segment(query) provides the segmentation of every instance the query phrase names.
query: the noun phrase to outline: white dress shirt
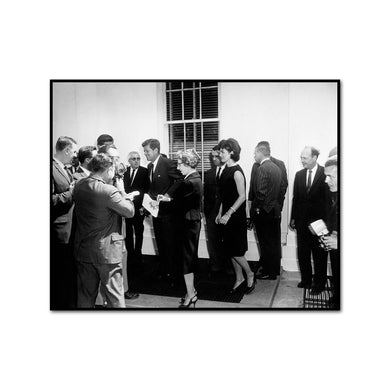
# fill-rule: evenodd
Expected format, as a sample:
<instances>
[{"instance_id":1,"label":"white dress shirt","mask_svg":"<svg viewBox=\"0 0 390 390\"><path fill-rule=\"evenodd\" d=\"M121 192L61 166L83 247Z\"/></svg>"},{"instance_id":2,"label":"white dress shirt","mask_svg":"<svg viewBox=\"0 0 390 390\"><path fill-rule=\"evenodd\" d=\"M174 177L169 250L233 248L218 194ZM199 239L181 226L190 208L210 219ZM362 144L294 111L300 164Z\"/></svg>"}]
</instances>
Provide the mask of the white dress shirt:
<instances>
[{"instance_id":1,"label":"white dress shirt","mask_svg":"<svg viewBox=\"0 0 390 390\"><path fill-rule=\"evenodd\" d=\"M318 164L317 164L310 170L312 171L311 180L311 185L313 184L314 178L316 174L318 166ZM306 177L306 187L308 183L309 173L309 168L307 168Z\"/></svg>"}]
</instances>

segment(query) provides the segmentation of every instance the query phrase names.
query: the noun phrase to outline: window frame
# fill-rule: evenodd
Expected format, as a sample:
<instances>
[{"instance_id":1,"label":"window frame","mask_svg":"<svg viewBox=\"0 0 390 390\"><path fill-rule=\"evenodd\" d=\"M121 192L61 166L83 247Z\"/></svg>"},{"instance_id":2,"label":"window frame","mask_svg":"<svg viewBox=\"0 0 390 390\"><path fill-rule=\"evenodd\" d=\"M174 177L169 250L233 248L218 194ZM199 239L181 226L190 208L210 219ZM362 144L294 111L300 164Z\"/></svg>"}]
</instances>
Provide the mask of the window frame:
<instances>
[{"instance_id":1,"label":"window frame","mask_svg":"<svg viewBox=\"0 0 390 390\"><path fill-rule=\"evenodd\" d=\"M188 81L190 80L175 81L181 83L181 88L167 89L167 83L172 83L171 81L164 83L165 93L165 113L166 119L165 123L168 130L169 152L170 158L173 154L173 135L171 135L172 129L171 125L179 124L183 124L184 140L184 149L186 149L186 124L194 124L194 132L196 135L196 124L200 123L200 131L201 137L200 141L201 147L201 172L202 182L204 182L204 175L205 171L204 162L204 129L203 124L209 122L218 123L217 144L220 136L220 83L216 80L216 85L210 86L202 87L202 81L199 80L189 81L194 83L198 82L200 84L191 88L184 88L184 82ZM217 105L218 113L217 117L209 118L202 118L202 95L201 90L213 89L217 91ZM194 91L199 90L199 119L184 119L185 114L184 91ZM172 98L172 92L181 92L181 106L182 120L168 120L168 109L172 110L172 100L168 103L168 99ZM203 80L203 82L213 81L215 80ZM172 119L172 111L169 114Z\"/></svg>"}]
</instances>

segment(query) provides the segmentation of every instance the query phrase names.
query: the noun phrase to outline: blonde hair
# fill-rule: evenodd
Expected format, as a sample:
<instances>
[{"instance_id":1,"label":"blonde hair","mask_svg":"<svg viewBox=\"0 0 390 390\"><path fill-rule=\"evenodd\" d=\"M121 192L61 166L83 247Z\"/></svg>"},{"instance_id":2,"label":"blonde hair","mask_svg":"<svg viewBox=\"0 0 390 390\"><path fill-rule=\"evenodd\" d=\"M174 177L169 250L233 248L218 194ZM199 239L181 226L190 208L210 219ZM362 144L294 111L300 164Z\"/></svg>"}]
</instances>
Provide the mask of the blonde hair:
<instances>
[{"instance_id":1,"label":"blonde hair","mask_svg":"<svg viewBox=\"0 0 390 390\"><path fill-rule=\"evenodd\" d=\"M199 163L201 159L199 155L196 151L195 149L188 149L185 151L178 151L176 154L178 159L182 161L183 164L188 166L194 169Z\"/></svg>"}]
</instances>

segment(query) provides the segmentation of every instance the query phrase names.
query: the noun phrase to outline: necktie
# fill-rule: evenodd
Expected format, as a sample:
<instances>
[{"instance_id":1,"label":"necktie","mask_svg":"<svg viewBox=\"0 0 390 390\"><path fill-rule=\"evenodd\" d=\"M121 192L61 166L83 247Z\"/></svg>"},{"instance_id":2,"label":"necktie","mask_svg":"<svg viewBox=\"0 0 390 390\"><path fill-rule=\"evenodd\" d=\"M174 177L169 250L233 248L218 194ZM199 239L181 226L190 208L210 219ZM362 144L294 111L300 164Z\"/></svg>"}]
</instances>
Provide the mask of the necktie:
<instances>
[{"instance_id":1,"label":"necktie","mask_svg":"<svg viewBox=\"0 0 390 390\"><path fill-rule=\"evenodd\" d=\"M65 171L70 181L73 181L73 177L71 171L69 167L65 166L64 169L65 167Z\"/></svg>"},{"instance_id":2,"label":"necktie","mask_svg":"<svg viewBox=\"0 0 390 390\"><path fill-rule=\"evenodd\" d=\"M312 182L312 170L309 170L309 174L307 184L307 192L309 192Z\"/></svg>"},{"instance_id":3,"label":"necktie","mask_svg":"<svg viewBox=\"0 0 390 390\"><path fill-rule=\"evenodd\" d=\"M130 187L132 185L134 178L135 173L135 169L132 169L132 172L130 178Z\"/></svg>"},{"instance_id":4,"label":"necktie","mask_svg":"<svg viewBox=\"0 0 390 390\"><path fill-rule=\"evenodd\" d=\"M219 180L220 179L221 167L218 167L217 172L217 180Z\"/></svg>"},{"instance_id":5,"label":"necktie","mask_svg":"<svg viewBox=\"0 0 390 390\"><path fill-rule=\"evenodd\" d=\"M151 167L150 180L152 183L153 179L153 171L154 165L152 162Z\"/></svg>"}]
</instances>

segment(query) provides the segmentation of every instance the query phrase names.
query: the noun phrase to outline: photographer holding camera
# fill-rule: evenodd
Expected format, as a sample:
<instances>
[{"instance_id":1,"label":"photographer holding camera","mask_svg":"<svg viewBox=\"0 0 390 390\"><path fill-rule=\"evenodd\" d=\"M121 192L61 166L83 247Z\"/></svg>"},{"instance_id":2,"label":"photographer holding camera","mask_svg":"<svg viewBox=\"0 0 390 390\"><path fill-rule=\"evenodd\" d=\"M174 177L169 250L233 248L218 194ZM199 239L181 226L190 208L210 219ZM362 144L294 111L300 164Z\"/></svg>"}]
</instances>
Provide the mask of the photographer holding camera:
<instances>
[{"instance_id":1,"label":"photographer holding camera","mask_svg":"<svg viewBox=\"0 0 390 390\"><path fill-rule=\"evenodd\" d=\"M124 193L123 180L117 178L115 186L112 185L117 170L114 159L107 154L99 153L91 161L91 175L76 184L73 195L75 204L75 215L77 222L74 243L74 253L77 261L78 279L77 277L78 297L77 308L94 308L100 282L108 307L121 308L125 307L122 265L124 238L122 234L122 217L131 218L134 214L134 206L130 198Z\"/></svg>"}]
</instances>

